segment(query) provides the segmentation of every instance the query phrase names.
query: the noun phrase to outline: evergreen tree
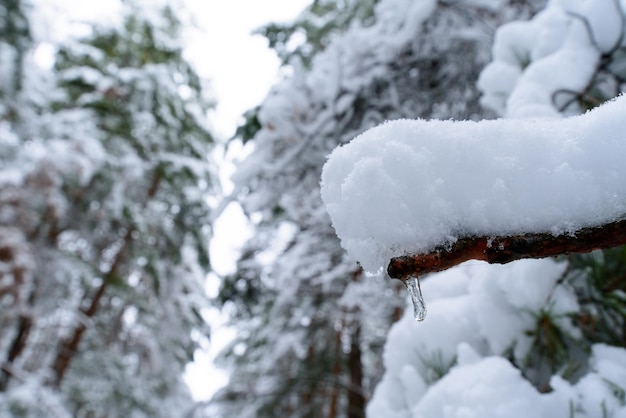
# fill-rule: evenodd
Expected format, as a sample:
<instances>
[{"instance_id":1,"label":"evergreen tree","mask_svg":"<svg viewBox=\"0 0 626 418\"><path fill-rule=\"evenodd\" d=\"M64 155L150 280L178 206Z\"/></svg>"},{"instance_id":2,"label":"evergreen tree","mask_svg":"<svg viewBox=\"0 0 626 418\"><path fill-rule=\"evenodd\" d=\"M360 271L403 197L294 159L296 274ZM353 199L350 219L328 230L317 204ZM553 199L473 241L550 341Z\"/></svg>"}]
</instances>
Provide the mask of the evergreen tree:
<instances>
[{"instance_id":1,"label":"evergreen tree","mask_svg":"<svg viewBox=\"0 0 626 418\"><path fill-rule=\"evenodd\" d=\"M202 335L208 332L199 311L206 305L202 285L208 266L209 213L206 202L212 169L206 160L212 139L205 122L205 113L210 103L203 97L200 80L183 57L178 39L179 23L173 9L166 7L155 12L127 3L122 27L92 27L92 34L58 44L52 77L14 51L15 74L22 74L17 106L9 107L8 95L3 97L4 121L0 155L7 156L0 172L0 266L0 362L0 415L32 417L48 416L171 417L188 414L195 407L181 376ZM7 30L6 44L18 51L14 32ZM2 90L12 85L3 79Z\"/></svg>"},{"instance_id":2,"label":"evergreen tree","mask_svg":"<svg viewBox=\"0 0 626 418\"><path fill-rule=\"evenodd\" d=\"M270 23L260 28L256 32L268 38L270 48L274 50L285 65L294 57L301 59L308 67L314 57L326 47L333 39L352 25L369 25L373 23L374 9L379 0L342 0L338 1L324 0L314 0L300 15L293 23Z\"/></svg>"},{"instance_id":3,"label":"evergreen tree","mask_svg":"<svg viewBox=\"0 0 626 418\"><path fill-rule=\"evenodd\" d=\"M306 47L317 52L309 65L292 59L293 75L276 85L259 109L256 128L239 131L244 141L251 135L255 150L240 166L235 178L237 198L255 222L256 234L246 247L235 274L224 281L221 297L237 306L233 322L240 334L222 359L232 369L231 382L214 400L215 407L224 416L364 416L366 404L381 374L382 347L387 329L401 314L403 289L380 275L366 276L355 262L347 257L335 236L319 196L319 176L327 154L362 131L385 120L410 117L477 119L489 114L479 107L479 93L474 83L482 67L488 62L492 30L503 21L535 11L538 3L500 2L497 7L473 2L456 3L394 0L378 2L366 24L348 24L344 33L333 32L325 48Z\"/></svg>"},{"instance_id":4,"label":"evergreen tree","mask_svg":"<svg viewBox=\"0 0 626 418\"><path fill-rule=\"evenodd\" d=\"M324 50L334 37L338 36L352 25L370 25L373 21L374 8L379 0L314 0L293 22L283 23L270 23L257 29L256 33L264 36L268 41L269 47L274 50L285 67L292 63L310 68L313 58ZM253 138L261 127L258 117L259 107L246 111L244 115L245 122L238 127L235 137L245 142Z\"/></svg>"},{"instance_id":5,"label":"evergreen tree","mask_svg":"<svg viewBox=\"0 0 626 418\"><path fill-rule=\"evenodd\" d=\"M625 413L626 371L623 366L626 357L624 327L626 323L624 260L625 249L621 247L586 254L511 263L503 266L463 265L439 274L424 283L423 291L437 295L434 302L441 309L449 307L426 326L412 327L412 319L406 316L392 328L386 344L386 372L368 408L370 416L416 417L421 416L462 416L471 413L482 416L480 411L497 411L504 416L597 417L620 416ZM498 28L493 48L493 60L482 73L478 83L484 94L482 102L500 115L510 117L562 117L581 113L623 92L625 87L622 60L626 30L626 11L619 2L607 0L599 2L551 2L530 21L516 21ZM501 390L496 397L489 391L494 386L512 389L509 396ZM433 327L441 327L449 324L447 335L434 331ZM459 318L464 318L462 330L452 324ZM521 412L514 402L522 402L529 407ZM443 282L454 283L454 291Z\"/></svg>"}]
</instances>

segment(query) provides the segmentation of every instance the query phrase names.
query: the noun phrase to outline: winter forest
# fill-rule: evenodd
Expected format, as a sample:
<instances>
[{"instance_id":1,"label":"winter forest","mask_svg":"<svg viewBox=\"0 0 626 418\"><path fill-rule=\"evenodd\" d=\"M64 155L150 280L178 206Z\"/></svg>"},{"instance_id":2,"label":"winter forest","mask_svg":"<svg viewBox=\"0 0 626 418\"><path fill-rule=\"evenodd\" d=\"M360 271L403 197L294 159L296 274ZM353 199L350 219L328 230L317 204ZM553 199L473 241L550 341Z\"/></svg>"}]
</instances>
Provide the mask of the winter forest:
<instances>
[{"instance_id":1,"label":"winter forest","mask_svg":"<svg viewBox=\"0 0 626 418\"><path fill-rule=\"evenodd\" d=\"M208 121L215 104L210 87L184 55L184 28L192 22L182 0L123 0L119 19L86 25L61 37L44 0L0 0L0 418L103 418L308 417L343 418L626 418L626 245L626 181L626 0L314 0L290 23L270 23L257 29L282 62L281 76L260 105L245 112L233 138L220 137ZM213 272L209 251L216 220L231 203L242 208L253 231L238 255L235 272L219 276L218 295L208 295L204 283ZM216 327L207 319L207 309L220 310L233 336L214 362L228 374L228 383L208 399L195 399L182 376L197 351L215 343ZM484 242L480 254L419 274L393 275L396 260L432 255L437 262L469 240ZM539 255L514 261L481 256L508 249L510 236L527 243L540 235ZM221 186L218 150L240 149L228 192ZM548 251L549 241L563 238L595 251ZM606 235L618 227L609 245L585 242L589 230Z\"/></svg>"}]
</instances>

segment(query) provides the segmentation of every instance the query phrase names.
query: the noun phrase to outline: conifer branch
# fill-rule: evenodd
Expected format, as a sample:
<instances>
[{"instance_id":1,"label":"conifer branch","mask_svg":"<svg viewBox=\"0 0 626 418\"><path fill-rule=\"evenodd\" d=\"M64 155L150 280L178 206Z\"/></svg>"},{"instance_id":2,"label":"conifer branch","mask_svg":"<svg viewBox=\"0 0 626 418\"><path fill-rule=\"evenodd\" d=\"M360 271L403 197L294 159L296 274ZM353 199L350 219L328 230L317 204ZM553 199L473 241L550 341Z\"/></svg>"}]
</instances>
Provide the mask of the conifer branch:
<instances>
[{"instance_id":1,"label":"conifer branch","mask_svg":"<svg viewBox=\"0 0 626 418\"><path fill-rule=\"evenodd\" d=\"M504 264L516 260L528 258L542 258L561 255L590 252L594 250L610 248L626 244L626 218L614 222L594 227L583 228L573 233L557 235L548 232L544 233L532 233L508 236L478 236L463 237L452 243L438 247L427 253L401 256L392 258L388 266L387 271L390 277L405 280L410 277L421 276L428 273L442 271L469 260L479 260L491 263Z\"/></svg>"}]
</instances>

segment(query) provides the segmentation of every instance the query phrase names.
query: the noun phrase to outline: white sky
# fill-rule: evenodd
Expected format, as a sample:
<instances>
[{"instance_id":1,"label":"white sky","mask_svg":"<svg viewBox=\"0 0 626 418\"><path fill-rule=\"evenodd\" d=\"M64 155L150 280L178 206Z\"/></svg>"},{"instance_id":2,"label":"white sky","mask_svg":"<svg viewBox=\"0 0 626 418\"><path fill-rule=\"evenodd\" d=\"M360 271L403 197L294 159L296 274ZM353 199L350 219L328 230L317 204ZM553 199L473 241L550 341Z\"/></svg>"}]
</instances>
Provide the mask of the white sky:
<instances>
[{"instance_id":1,"label":"white sky","mask_svg":"<svg viewBox=\"0 0 626 418\"><path fill-rule=\"evenodd\" d=\"M287 22L293 20L312 0L231 0L227 2L214 0L185 0L201 30L193 34L187 45L187 56L195 65L201 75L208 78L217 103L216 110L210 116L210 121L216 134L223 139L231 138L243 113L260 103L267 94L271 86L278 78L279 61L262 36L251 36L252 31L269 22ZM238 205L230 204L214 226L214 237L211 247L212 268L219 274L226 274L234 268L232 255L249 235L249 229ZM239 157L241 148L234 144L230 150L230 154L225 159L218 152L213 156L221 161L221 180L227 183L233 167L229 160ZM225 194L229 192L229 184L223 184Z\"/></svg>"},{"instance_id":2,"label":"white sky","mask_svg":"<svg viewBox=\"0 0 626 418\"><path fill-rule=\"evenodd\" d=\"M266 40L259 36L251 36L252 31L266 23L292 20L311 0L232 0L228 1L206 0L186 0L195 13L199 25L205 30L194 37L188 46L188 57L197 67L200 74L209 78L217 103L216 111L212 116L211 121L217 134L225 139L233 135L243 112L259 104L277 79L279 61L273 52L268 49ZM195 354L195 362L186 369L185 379L197 400L208 400L214 392L228 382L227 374L213 365L214 358L234 336L234 329L223 327L224 316L214 309L205 312L212 327L211 345L205 350L198 350ZM234 255L250 232L238 205L230 205L214 226L214 238L211 244L211 259L213 267L220 275L229 272L234 266ZM212 275L207 286L211 293L215 291L220 279ZM224 160L223 175L228 173L233 167Z\"/></svg>"},{"instance_id":3,"label":"white sky","mask_svg":"<svg viewBox=\"0 0 626 418\"><path fill-rule=\"evenodd\" d=\"M243 112L255 106L264 98L277 76L278 60L274 53L267 48L267 42L260 36L249 36L253 30L269 22L287 22L293 20L311 0L231 0L227 1L211 0L185 0L195 13L198 24L204 28L205 33L198 36L187 46L189 59L195 63L200 73L210 78L213 91L218 101L217 112L212 119L214 126L219 134L232 135L237 121Z\"/></svg>"}]
</instances>

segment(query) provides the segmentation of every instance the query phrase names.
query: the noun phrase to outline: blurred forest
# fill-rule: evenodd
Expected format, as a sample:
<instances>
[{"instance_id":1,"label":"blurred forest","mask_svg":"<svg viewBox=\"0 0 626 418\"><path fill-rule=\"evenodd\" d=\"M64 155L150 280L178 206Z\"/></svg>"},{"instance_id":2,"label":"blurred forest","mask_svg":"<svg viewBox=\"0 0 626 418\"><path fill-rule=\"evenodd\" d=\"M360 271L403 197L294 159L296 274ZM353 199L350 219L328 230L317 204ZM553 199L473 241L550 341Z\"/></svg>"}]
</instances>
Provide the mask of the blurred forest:
<instances>
[{"instance_id":1,"label":"blurred forest","mask_svg":"<svg viewBox=\"0 0 626 418\"><path fill-rule=\"evenodd\" d=\"M208 267L207 247L210 234L210 214L205 197L212 186L213 168L206 159L213 140L205 120L210 103L204 96L198 76L183 59L177 37L181 25L173 9L145 10L133 1L125 3L120 25L92 26L86 33L52 44L50 34L42 33L41 4L19 0L7 0L0 4L0 230L0 417L177 417L191 412L195 404L180 376L201 339L208 337L208 327L201 317L201 309L209 303L202 287ZM54 51L51 69L36 61L38 47Z\"/></svg>"}]
</instances>

